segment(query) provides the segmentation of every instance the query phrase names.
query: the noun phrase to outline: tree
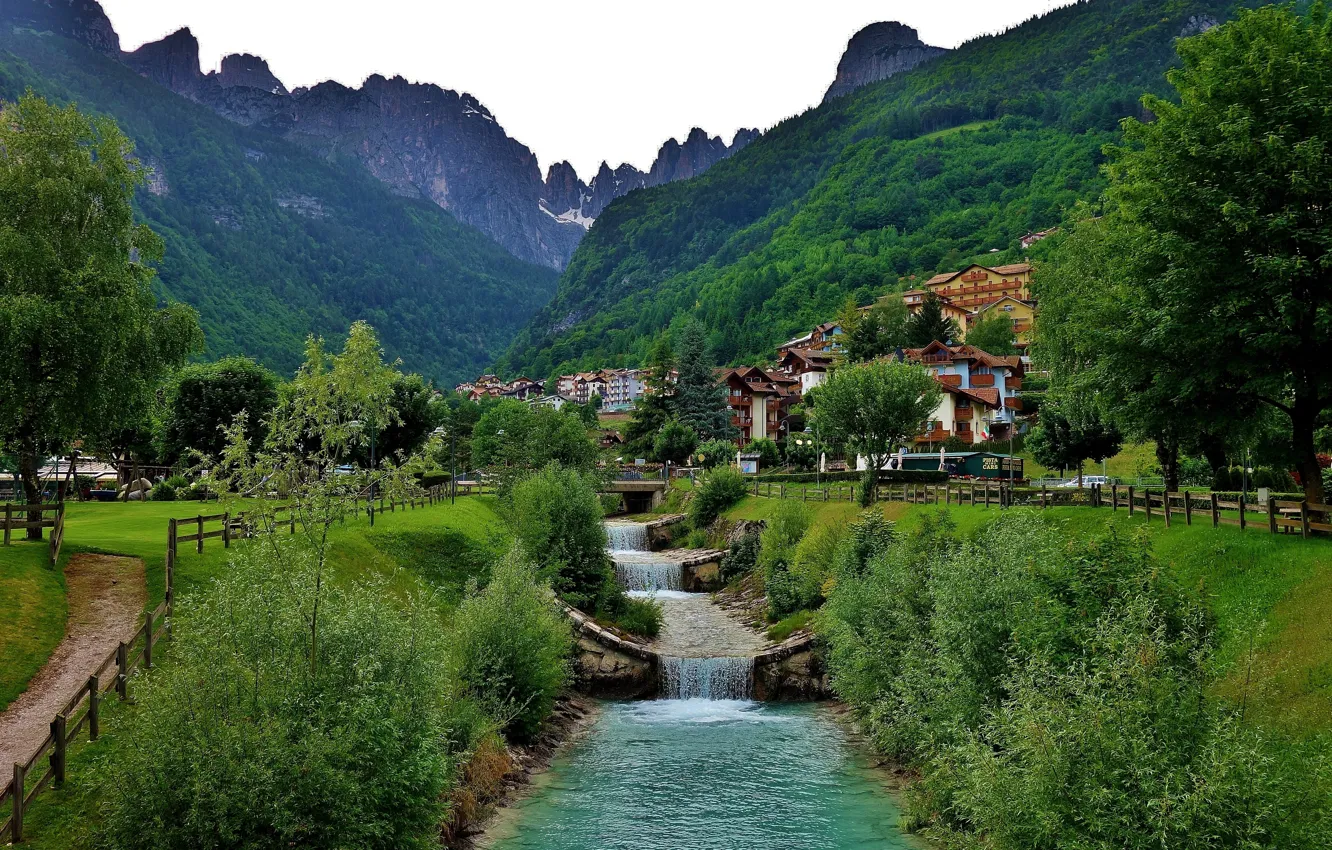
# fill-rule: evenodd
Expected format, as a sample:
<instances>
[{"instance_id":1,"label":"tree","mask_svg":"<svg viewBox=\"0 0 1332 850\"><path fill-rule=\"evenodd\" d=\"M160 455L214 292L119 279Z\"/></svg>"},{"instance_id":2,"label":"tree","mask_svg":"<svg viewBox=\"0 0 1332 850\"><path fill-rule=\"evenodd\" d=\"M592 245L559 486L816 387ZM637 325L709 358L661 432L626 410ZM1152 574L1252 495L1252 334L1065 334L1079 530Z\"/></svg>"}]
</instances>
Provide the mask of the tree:
<instances>
[{"instance_id":1,"label":"tree","mask_svg":"<svg viewBox=\"0 0 1332 850\"><path fill-rule=\"evenodd\" d=\"M1324 152L1332 133L1332 21L1321 3L1302 16L1290 5L1240 12L1236 20L1176 44L1184 65L1168 74L1179 102L1148 96L1142 102L1155 121L1125 120L1125 145L1111 149L1106 209L1134 226L1132 245L1161 256L1159 272L1139 282L1162 337L1172 341L1168 356L1187 359L1195 369L1194 385L1213 395L1232 394L1237 405L1249 397L1283 412L1289 419L1297 469L1309 501L1325 502L1313 438L1332 406L1332 256L1327 210L1332 209L1332 158Z\"/></svg>"},{"instance_id":2,"label":"tree","mask_svg":"<svg viewBox=\"0 0 1332 850\"><path fill-rule=\"evenodd\" d=\"M507 505L516 537L527 558L538 565L541 576L572 606L593 613L608 605L619 592L615 585L612 564L606 552L607 539L600 502L593 484L578 471L553 463L514 485Z\"/></svg>"},{"instance_id":3,"label":"tree","mask_svg":"<svg viewBox=\"0 0 1332 850\"><path fill-rule=\"evenodd\" d=\"M684 465L699 443L697 434L688 426L672 418L665 424L655 439L653 456L660 462Z\"/></svg>"},{"instance_id":4,"label":"tree","mask_svg":"<svg viewBox=\"0 0 1332 850\"><path fill-rule=\"evenodd\" d=\"M700 464L706 469L712 469L720 465L725 466L730 464L734 461L736 450L734 442L727 440L712 440L699 444L695 451L696 455L701 457Z\"/></svg>"},{"instance_id":5,"label":"tree","mask_svg":"<svg viewBox=\"0 0 1332 850\"><path fill-rule=\"evenodd\" d=\"M419 375L398 373L393 378L389 404L397 414L395 421L386 426L377 436L378 450L385 457L403 457L415 454L424 447L431 433L444 422L446 416L445 407L434 400L434 389Z\"/></svg>"},{"instance_id":6,"label":"tree","mask_svg":"<svg viewBox=\"0 0 1332 850\"><path fill-rule=\"evenodd\" d=\"M559 411L546 407L536 407L511 399L500 401L483 414L472 430L472 447L473 459L477 465L522 470L539 469L554 461L568 467L590 471L596 459L597 449L578 414L568 406Z\"/></svg>"},{"instance_id":7,"label":"tree","mask_svg":"<svg viewBox=\"0 0 1332 850\"><path fill-rule=\"evenodd\" d=\"M1028 436L1026 443L1038 463L1049 468L1077 469L1079 486L1082 481L1082 465L1085 460L1101 461L1118 453L1122 441L1118 430L1112 425L1102 421L1096 411L1086 404L1077 405L1064 401L1058 404L1047 403L1043 407L1039 423Z\"/></svg>"},{"instance_id":8,"label":"tree","mask_svg":"<svg viewBox=\"0 0 1332 850\"><path fill-rule=\"evenodd\" d=\"M849 300L839 314L839 322L842 326L845 354L850 362L862 362L885 356L909 345L908 326L911 316L908 308L900 296L895 293L891 293L878 301L867 311L862 313L853 300Z\"/></svg>"},{"instance_id":9,"label":"tree","mask_svg":"<svg viewBox=\"0 0 1332 850\"><path fill-rule=\"evenodd\" d=\"M248 412L246 438L251 446L257 448L267 433L265 424L277 400L277 376L248 357L227 357L213 363L187 365L174 375L167 388L161 440L161 456L170 463L183 458L192 450L210 456L220 453L224 444L224 426L231 424L241 411Z\"/></svg>"},{"instance_id":10,"label":"tree","mask_svg":"<svg viewBox=\"0 0 1332 850\"><path fill-rule=\"evenodd\" d=\"M747 453L755 453L759 454L760 469L773 469L779 466L781 458L780 449L775 441L765 438L751 440L745 445L743 450Z\"/></svg>"},{"instance_id":11,"label":"tree","mask_svg":"<svg viewBox=\"0 0 1332 850\"><path fill-rule=\"evenodd\" d=\"M110 119L84 117L73 107L61 109L30 93L0 110L0 353L0 442L17 455L27 503L41 502L38 469L46 454L64 450L79 438L92 447L106 446L111 435L141 422L167 372L200 346L202 337L194 310L179 304L158 309L151 264L162 257L162 241L144 225L135 225L132 204L135 189L147 180L129 141ZM29 528L28 538L41 539L41 528Z\"/></svg>"},{"instance_id":12,"label":"tree","mask_svg":"<svg viewBox=\"0 0 1332 850\"><path fill-rule=\"evenodd\" d=\"M680 331L676 347L679 353L677 362L678 376L671 408L677 420L693 429L702 440L732 438L736 433L736 428L730 423L731 413L727 400L726 387L717 380L701 324L691 319Z\"/></svg>"},{"instance_id":13,"label":"tree","mask_svg":"<svg viewBox=\"0 0 1332 850\"><path fill-rule=\"evenodd\" d=\"M842 443L868 461L866 481L876 480L894 447L911 439L938 406L941 394L938 384L928 371L920 366L893 360L838 368L818 390L813 414L822 438Z\"/></svg>"},{"instance_id":14,"label":"tree","mask_svg":"<svg viewBox=\"0 0 1332 850\"><path fill-rule=\"evenodd\" d=\"M654 440L671 415L671 397L673 386L670 376L674 365L674 357L668 336L662 335L654 346L650 359L651 372L644 394L636 402L625 432L626 447L636 457L647 457L652 454Z\"/></svg>"},{"instance_id":15,"label":"tree","mask_svg":"<svg viewBox=\"0 0 1332 850\"><path fill-rule=\"evenodd\" d=\"M905 323L907 341L911 347L922 348L935 341L951 344L962 335L955 320L944 316L942 300L931 291L924 296L920 309Z\"/></svg>"},{"instance_id":16,"label":"tree","mask_svg":"<svg viewBox=\"0 0 1332 850\"><path fill-rule=\"evenodd\" d=\"M972 326L966 336L966 343L988 353L998 356L1010 356L1018 353L1012 321L1005 313L995 311Z\"/></svg>"}]
</instances>

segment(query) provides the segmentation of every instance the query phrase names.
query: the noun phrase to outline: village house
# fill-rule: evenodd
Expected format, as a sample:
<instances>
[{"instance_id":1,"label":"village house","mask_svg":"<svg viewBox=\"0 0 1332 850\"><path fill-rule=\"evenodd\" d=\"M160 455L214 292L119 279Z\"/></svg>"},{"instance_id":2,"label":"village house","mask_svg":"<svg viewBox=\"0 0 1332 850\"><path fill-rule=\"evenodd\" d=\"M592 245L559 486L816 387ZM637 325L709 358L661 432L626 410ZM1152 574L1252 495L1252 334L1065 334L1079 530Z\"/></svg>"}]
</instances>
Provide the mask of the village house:
<instances>
[{"instance_id":1,"label":"village house","mask_svg":"<svg viewBox=\"0 0 1332 850\"><path fill-rule=\"evenodd\" d=\"M839 322L835 321L830 321L817 326L809 333L783 343L778 349L779 356L788 350L797 349L832 353L843 351L843 344L840 338L844 332Z\"/></svg>"},{"instance_id":2,"label":"village house","mask_svg":"<svg viewBox=\"0 0 1332 850\"><path fill-rule=\"evenodd\" d=\"M837 356L828 352L795 348L781 351L775 369L785 377L799 380L799 391L802 396L825 381L830 370L837 361Z\"/></svg>"},{"instance_id":3,"label":"village house","mask_svg":"<svg viewBox=\"0 0 1332 850\"><path fill-rule=\"evenodd\" d=\"M511 398L524 401L530 398L543 395L545 383L521 376L508 384L500 396L506 398Z\"/></svg>"},{"instance_id":4,"label":"village house","mask_svg":"<svg viewBox=\"0 0 1332 850\"><path fill-rule=\"evenodd\" d=\"M528 399L528 405L534 408L539 407L548 407L558 411L566 404L572 403L572 400L566 396L557 393L555 394L539 396Z\"/></svg>"},{"instance_id":5,"label":"village house","mask_svg":"<svg viewBox=\"0 0 1332 850\"><path fill-rule=\"evenodd\" d=\"M631 407L644 393L648 374L646 370L632 369L606 369L601 372L606 380L606 394L603 398L605 408L611 410L622 410Z\"/></svg>"},{"instance_id":6,"label":"village house","mask_svg":"<svg viewBox=\"0 0 1332 850\"><path fill-rule=\"evenodd\" d=\"M936 341L923 349L909 349L904 352L905 359L922 364L931 372L943 391L940 403L916 439L916 443L937 443L954 436L971 443L1008 438L1016 426L1016 418L1021 409L1020 389L1022 384L1023 366L1019 357L998 357L968 345L950 346Z\"/></svg>"},{"instance_id":7,"label":"village house","mask_svg":"<svg viewBox=\"0 0 1332 850\"><path fill-rule=\"evenodd\" d=\"M781 439L789 407L800 397L800 380L777 372L753 366L718 369L718 378L727 388L728 403L732 411L731 423L740 430L737 445L743 446L753 439Z\"/></svg>"},{"instance_id":8,"label":"village house","mask_svg":"<svg viewBox=\"0 0 1332 850\"><path fill-rule=\"evenodd\" d=\"M974 264L960 271L936 275L924 284L924 288L949 301L953 306L972 313L1007 296L1023 301L1029 301L1032 267L1028 262L991 268Z\"/></svg>"}]
</instances>

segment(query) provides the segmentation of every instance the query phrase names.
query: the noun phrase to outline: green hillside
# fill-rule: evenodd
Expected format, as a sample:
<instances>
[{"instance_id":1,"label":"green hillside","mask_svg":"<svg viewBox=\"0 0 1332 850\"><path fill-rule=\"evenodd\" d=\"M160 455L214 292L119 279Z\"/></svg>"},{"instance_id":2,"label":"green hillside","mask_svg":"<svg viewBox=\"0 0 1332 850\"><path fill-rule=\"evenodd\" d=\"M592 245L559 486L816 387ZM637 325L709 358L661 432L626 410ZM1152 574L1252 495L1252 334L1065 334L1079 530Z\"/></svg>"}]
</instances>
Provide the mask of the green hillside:
<instances>
[{"instance_id":1,"label":"green hillside","mask_svg":"<svg viewBox=\"0 0 1332 850\"><path fill-rule=\"evenodd\" d=\"M165 181L138 193L139 214L166 240L166 256L159 270L163 297L193 304L201 314L209 357L244 352L287 374L300 362L303 339L309 332L337 336L358 318L375 324L390 356L403 359L405 368L448 383L485 368L555 289L555 273L517 260L479 232L430 203L394 196L357 164L326 161L273 136L237 125L143 78L122 65L64 38L6 29L0 33L0 98L13 99L29 87L47 98L113 117L135 142L141 159Z\"/></svg>"},{"instance_id":2,"label":"green hillside","mask_svg":"<svg viewBox=\"0 0 1332 850\"><path fill-rule=\"evenodd\" d=\"M1020 260L1019 237L1057 224L1071 204L1099 193L1100 148L1117 137L1120 117L1140 114L1139 97L1146 91L1165 93L1164 71L1174 62L1173 40L1211 20L1224 20L1239 4L1234 0L1092 0L1049 13L1001 35L979 38L932 62L787 120L738 153L695 179L631 193L610 205L597 220L562 277L556 297L519 336L499 365L504 370L543 374L573 366L587 368L643 362L654 337L691 313L703 321L722 361L754 359L770 353L775 345L832 316L849 293L864 301L922 275L956 268L972 258L995 264Z\"/></svg>"}]
</instances>

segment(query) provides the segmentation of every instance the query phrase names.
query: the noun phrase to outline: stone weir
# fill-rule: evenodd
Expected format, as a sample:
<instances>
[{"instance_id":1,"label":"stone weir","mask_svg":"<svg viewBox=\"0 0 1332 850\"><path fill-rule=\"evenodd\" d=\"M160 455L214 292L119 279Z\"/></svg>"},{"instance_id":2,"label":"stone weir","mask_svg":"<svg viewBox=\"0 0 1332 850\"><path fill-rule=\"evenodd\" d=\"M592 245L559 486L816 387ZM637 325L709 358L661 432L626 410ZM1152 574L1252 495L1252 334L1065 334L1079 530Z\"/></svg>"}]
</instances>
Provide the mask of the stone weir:
<instances>
[{"instance_id":1,"label":"stone weir","mask_svg":"<svg viewBox=\"0 0 1332 850\"><path fill-rule=\"evenodd\" d=\"M598 624L585 613L561 603L566 615L573 623L577 632L576 685L583 692L593 696L612 699L652 699L661 695L664 680L678 680L682 668L686 676L694 665L747 659L752 665L751 688L753 698L766 701L812 701L830 698L832 691L812 634L801 634L752 654L737 656L691 656L683 658L659 652L657 647L617 633Z\"/></svg>"}]
</instances>

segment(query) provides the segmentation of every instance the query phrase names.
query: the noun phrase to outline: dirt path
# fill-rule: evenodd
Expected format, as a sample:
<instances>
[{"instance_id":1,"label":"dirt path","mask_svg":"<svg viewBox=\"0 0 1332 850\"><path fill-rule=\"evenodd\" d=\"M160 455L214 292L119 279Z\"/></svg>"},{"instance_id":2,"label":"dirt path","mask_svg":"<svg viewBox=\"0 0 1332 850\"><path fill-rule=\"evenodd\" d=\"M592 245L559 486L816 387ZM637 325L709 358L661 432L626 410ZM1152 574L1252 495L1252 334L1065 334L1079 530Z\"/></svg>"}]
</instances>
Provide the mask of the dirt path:
<instances>
[{"instance_id":1,"label":"dirt path","mask_svg":"<svg viewBox=\"0 0 1332 850\"><path fill-rule=\"evenodd\" d=\"M27 760L48 734L52 719L120 641L128 638L138 629L147 598L143 562L136 558L78 554L70 558L65 570L68 607L68 617L65 637L23 693L0 715L0 771L6 773L14 762Z\"/></svg>"}]
</instances>

